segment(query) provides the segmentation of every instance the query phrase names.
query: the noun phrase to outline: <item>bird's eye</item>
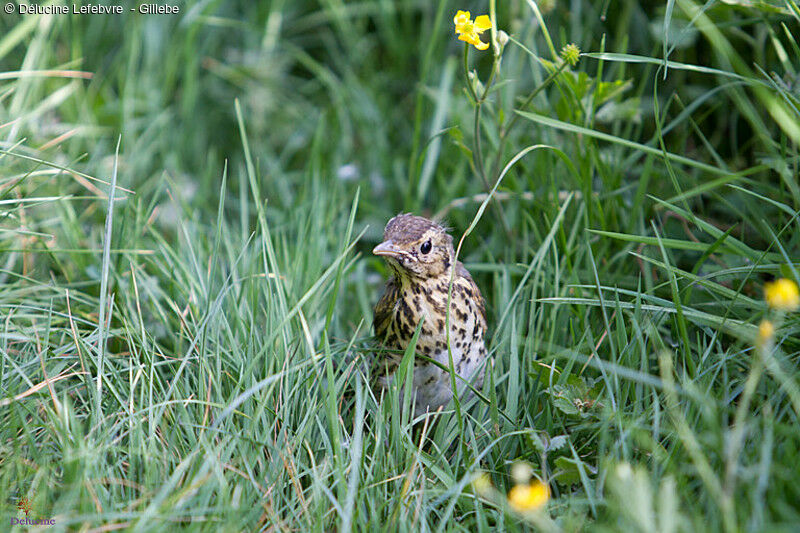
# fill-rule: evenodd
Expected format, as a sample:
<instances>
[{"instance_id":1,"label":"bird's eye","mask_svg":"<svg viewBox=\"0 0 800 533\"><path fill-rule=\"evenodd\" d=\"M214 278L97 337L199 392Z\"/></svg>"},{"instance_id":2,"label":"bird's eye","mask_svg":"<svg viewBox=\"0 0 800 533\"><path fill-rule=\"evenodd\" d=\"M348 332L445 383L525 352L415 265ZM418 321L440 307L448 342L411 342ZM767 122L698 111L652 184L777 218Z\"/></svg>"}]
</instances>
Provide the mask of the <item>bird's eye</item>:
<instances>
[{"instance_id":1,"label":"bird's eye","mask_svg":"<svg viewBox=\"0 0 800 533\"><path fill-rule=\"evenodd\" d=\"M420 248L420 252L423 254L427 254L431 251L432 247L432 243L429 239L422 244Z\"/></svg>"}]
</instances>

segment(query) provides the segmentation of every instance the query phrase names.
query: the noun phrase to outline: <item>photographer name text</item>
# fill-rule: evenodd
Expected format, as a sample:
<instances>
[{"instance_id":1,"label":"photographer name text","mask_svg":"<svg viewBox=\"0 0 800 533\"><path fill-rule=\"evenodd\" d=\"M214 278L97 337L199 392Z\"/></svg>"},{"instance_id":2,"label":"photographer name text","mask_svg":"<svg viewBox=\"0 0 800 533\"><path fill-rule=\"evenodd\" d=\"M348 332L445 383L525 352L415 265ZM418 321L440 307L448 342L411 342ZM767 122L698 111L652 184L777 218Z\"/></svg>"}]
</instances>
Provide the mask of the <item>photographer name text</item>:
<instances>
[{"instance_id":1,"label":"photographer name text","mask_svg":"<svg viewBox=\"0 0 800 533\"><path fill-rule=\"evenodd\" d=\"M119 5L109 5L89 4L79 5L75 4L69 5L41 5L7 2L4 7L6 14L17 13L23 15L27 14L50 15L66 15L70 14L85 15L116 15L124 13L126 9ZM145 3L128 9L129 11L147 15L164 15L180 13L180 6L174 5Z\"/></svg>"}]
</instances>

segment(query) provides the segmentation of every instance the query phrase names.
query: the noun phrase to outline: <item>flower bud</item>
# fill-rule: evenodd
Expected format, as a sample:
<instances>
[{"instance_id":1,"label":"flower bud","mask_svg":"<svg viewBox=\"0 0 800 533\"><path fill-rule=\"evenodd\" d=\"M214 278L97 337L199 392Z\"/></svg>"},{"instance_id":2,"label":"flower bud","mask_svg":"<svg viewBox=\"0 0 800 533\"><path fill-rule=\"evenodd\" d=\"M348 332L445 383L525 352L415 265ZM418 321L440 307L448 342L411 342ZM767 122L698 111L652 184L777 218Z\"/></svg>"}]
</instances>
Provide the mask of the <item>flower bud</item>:
<instances>
[{"instance_id":1,"label":"flower bud","mask_svg":"<svg viewBox=\"0 0 800 533\"><path fill-rule=\"evenodd\" d=\"M580 49L574 43L570 43L562 48L560 55L563 61L567 62L570 66L574 66L578 63L580 54Z\"/></svg>"},{"instance_id":2,"label":"flower bud","mask_svg":"<svg viewBox=\"0 0 800 533\"><path fill-rule=\"evenodd\" d=\"M497 41L501 48L501 49L507 44L509 40L509 36L508 35L505 31L501 30L499 30L497 34Z\"/></svg>"}]
</instances>

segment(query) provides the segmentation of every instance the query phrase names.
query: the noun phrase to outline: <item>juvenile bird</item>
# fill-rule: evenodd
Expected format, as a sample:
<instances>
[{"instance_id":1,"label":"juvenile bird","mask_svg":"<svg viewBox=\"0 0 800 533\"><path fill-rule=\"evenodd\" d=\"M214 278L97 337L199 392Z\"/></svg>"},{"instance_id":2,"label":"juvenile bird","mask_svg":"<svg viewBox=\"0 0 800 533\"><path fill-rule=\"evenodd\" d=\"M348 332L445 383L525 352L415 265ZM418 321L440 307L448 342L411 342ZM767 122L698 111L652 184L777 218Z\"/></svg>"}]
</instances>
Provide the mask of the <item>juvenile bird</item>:
<instances>
[{"instance_id":1,"label":"juvenile bird","mask_svg":"<svg viewBox=\"0 0 800 533\"><path fill-rule=\"evenodd\" d=\"M380 362L379 385L384 388L389 386L405 351L420 321L423 320L415 351L449 368L446 330L448 290L453 269L456 274L453 284L450 311L450 341L459 397L468 389L467 382L478 390L482 385L487 354L483 339L487 329L484 301L479 289L461 262L454 262L455 254L451 237L443 226L425 218L408 214L402 214L390 219L385 228L383 242L374 248L373 253L384 257L393 272L375 309L374 328L377 337L384 347L395 352L382 352L384 358ZM414 360L413 386L415 397L415 416L445 406L453 396L449 371L419 357Z\"/></svg>"}]
</instances>

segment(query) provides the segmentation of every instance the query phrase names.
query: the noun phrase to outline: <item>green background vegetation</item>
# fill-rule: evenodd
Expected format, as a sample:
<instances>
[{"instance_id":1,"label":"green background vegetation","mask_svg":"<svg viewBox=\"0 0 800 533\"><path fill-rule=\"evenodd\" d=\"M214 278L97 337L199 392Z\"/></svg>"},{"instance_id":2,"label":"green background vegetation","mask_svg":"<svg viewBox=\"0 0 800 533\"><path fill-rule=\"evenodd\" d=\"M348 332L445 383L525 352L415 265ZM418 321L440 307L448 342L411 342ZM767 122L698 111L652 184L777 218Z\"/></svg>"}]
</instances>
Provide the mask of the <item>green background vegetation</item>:
<instances>
[{"instance_id":1,"label":"green background vegetation","mask_svg":"<svg viewBox=\"0 0 800 533\"><path fill-rule=\"evenodd\" d=\"M780 275L799 280L800 9L788 2L551 2L539 4L552 49L528 1L499 2L496 25L513 36L478 118L465 86L461 43L452 35L455 10L488 13L486 2L209 1L181 5L179 16L0 16L0 498L2 521L16 517L19 497L31 498L32 518L55 517L54 530L85 530L109 524L138 531L189 530L520 530L531 525L498 502L476 497L468 483L477 470L487 471L501 494L509 489L512 462L523 459L551 483L547 528L640 531L793 530L800 522L799 319L771 315L762 300L763 282ZM396 395L380 404L370 392L368 370L371 310L388 272L370 252L389 217L401 211L445 215L457 238L476 220L460 254L486 296L492 357L485 402L476 401L416 429ZM776 321L775 349L761 356L754 350L756 326L765 315ZM572 42L587 55L546 83L562 46ZM514 155L535 144L504 177L491 204L477 217L483 194ZM469 62L486 84L493 53L472 50ZM537 89L523 116L514 114Z\"/></svg>"}]
</instances>

